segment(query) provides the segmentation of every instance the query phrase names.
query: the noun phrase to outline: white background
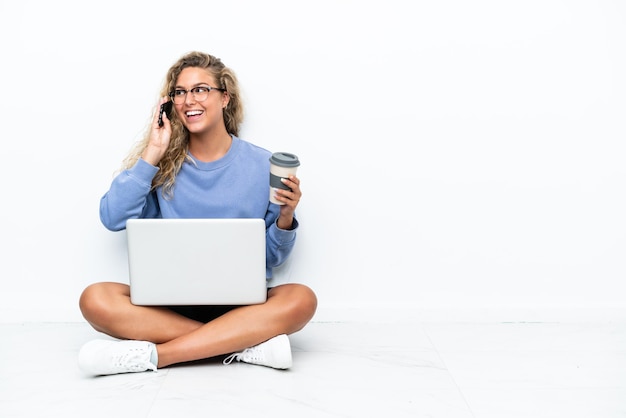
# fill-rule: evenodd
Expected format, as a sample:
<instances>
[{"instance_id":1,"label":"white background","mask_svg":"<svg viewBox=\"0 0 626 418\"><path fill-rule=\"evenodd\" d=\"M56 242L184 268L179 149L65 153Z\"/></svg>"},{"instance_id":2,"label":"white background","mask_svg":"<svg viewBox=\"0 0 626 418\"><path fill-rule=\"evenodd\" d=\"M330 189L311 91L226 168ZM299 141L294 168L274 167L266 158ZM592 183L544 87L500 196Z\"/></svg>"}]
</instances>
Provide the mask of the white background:
<instances>
[{"instance_id":1,"label":"white background","mask_svg":"<svg viewBox=\"0 0 626 418\"><path fill-rule=\"evenodd\" d=\"M571 1L397 1L184 1L107 2L0 0L1 96L1 204L0 321L81 321L77 301L82 288L98 280L127 281L125 234L108 232L99 222L98 205L117 168L148 122L167 68L184 53L198 49L218 56L238 74L247 108L242 138L271 150L292 152L300 156L303 197L298 213L302 226L293 260L279 273L280 280L309 283L319 296L318 320L337 320L364 315L382 315L408 306L428 318L462 318L470 310L488 318L508 309L517 320L530 320L552 309L609 317L626 309L625 223L626 7L623 2L603 0Z\"/></svg>"}]
</instances>

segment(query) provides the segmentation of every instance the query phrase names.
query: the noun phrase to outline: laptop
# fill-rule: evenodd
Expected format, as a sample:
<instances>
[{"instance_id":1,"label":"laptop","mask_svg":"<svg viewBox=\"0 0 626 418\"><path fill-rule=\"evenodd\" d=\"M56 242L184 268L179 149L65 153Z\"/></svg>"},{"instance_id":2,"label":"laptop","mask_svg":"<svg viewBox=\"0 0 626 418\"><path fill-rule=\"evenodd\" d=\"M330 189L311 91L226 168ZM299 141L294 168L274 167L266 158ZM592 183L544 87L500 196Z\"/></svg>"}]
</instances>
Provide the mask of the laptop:
<instances>
[{"instance_id":1,"label":"laptop","mask_svg":"<svg viewBox=\"0 0 626 418\"><path fill-rule=\"evenodd\" d=\"M126 224L131 302L136 305L246 305L264 303L267 297L266 264L265 221L261 219L129 219Z\"/></svg>"}]
</instances>

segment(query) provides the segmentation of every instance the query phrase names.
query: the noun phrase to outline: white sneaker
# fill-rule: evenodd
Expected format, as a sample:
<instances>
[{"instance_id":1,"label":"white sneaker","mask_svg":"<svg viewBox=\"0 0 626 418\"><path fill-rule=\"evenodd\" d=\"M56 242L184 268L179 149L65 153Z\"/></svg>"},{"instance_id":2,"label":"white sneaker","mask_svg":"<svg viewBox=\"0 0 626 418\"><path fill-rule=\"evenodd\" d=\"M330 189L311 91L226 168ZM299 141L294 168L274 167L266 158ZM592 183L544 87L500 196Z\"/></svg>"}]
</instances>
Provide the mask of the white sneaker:
<instances>
[{"instance_id":1,"label":"white sneaker","mask_svg":"<svg viewBox=\"0 0 626 418\"><path fill-rule=\"evenodd\" d=\"M292 365L292 357L290 344L287 335L281 334L258 345L248 348L241 352L232 354L224 359L223 364L229 364L234 360L242 362L270 367L278 369L289 369Z\"/></svg>"},{"instance_id":2,"label":"white sneaker","mask_svg":"<svg viewBox=\"0 0 626 418\"><path fill-rule=\"evenodd\" d=\"M150 362L152 351L156 348L153 343L145 341L123 340L119 341L107 340L94 340L85 344L81 349L79 353L79 366L85 373L96 375L106 375L123 373L140 372L151 370L156 371L157 367Z\"/></svg>"}]
</instances>

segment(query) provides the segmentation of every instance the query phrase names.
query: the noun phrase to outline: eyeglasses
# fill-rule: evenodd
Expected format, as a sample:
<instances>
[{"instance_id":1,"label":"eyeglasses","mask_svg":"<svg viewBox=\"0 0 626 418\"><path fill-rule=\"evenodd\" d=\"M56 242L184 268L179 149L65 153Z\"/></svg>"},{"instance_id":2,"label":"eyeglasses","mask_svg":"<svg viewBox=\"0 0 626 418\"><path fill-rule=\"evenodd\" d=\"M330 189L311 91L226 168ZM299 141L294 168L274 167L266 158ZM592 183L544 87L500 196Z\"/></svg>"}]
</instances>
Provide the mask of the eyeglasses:
<instances>
[{"instance_id":1,"label":"eyeglasses","mask_svg":"<svg viewBox=\"0 0 626 418\"><path fill-rule=\"evenodd\" d=\"M205 86L198 86L192 88L188 90L180 89L176 89L169 93L169 96L175 104L183 104L186 100L187 95L190 91L195 100L199 102L205 101L208 97L211 90L226 91L225 89L215 87Z\"/></svg>"}]
</instances>

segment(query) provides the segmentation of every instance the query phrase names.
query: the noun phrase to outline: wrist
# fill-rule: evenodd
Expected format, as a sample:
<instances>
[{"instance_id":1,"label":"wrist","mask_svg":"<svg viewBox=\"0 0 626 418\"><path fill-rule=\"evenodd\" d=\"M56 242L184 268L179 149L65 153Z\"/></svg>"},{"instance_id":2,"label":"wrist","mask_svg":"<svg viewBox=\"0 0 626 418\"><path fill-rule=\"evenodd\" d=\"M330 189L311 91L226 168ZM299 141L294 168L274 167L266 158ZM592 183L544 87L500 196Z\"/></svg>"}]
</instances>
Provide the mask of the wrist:
<instances>
[{"instance_id":1,"label":"wrist","mask_svg":"<svg viewBox=\"0 0 626 418\"><path fill-rule=\"evenodd\" d=\"M280 229L285 230L289 230L293 229L294 224L293 219L293 217L292 217L288 219L281 217L279 217L276 223L277 227Z\"/></svg>"},{"instance_id":2,"label":"wrist","mask_svg":"<svg viewBox=\"0 0 626 418\"><path fill-rule=\"evenodd\" d=\"M149 147L145 149L141 155L141 158L148 163L154 166L157 166L161 159L161 153L157 150L153 150Z\"/></svg>"}]
</instances>

